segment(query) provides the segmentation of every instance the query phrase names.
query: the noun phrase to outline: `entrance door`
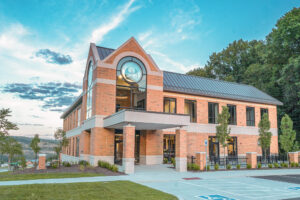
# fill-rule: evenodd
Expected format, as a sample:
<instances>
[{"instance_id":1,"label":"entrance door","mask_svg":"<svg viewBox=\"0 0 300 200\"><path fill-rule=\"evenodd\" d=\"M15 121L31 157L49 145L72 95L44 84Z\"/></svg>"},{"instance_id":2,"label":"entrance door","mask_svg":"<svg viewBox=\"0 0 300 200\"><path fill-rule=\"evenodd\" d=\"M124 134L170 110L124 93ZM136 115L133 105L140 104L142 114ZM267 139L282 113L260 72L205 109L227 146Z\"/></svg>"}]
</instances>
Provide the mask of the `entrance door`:
<instances>
[{"instance_id":1,"label":"entrance door","mask_svg":"<svg viewBox=\"0 0 300 200\"><path fill-rule=\"evenodd\" d=\"M219 142L218 142L216 137L212 136L210 136L209 139L209 157L211 161L215 161L219 159Z\"/></svg>"},{"instance_id":2,"label":"entrance door","mask_svg":"<svg viewBox=\"0 0 300 200\"><path fill-rule=\"evenodd\" d=\"M122 165L123 149L123 130L116 129L115 132L115 137L114 154L114 163L117 164ZM140 131L136 131L135 134L135 152L134 150L135 156L135 164L139 163L140 147Z\"/></svg>"},{"instance_id":3,"label":"entrance door","mask_svg":"<svg viewBox=\"0 0 300 200\"><path fill-rule=\"evenodd\" d=\"M175 135L173 134L165 134L163 138L163 149L164 155L163 153L164 158L168 159L169 163L173 157L174 159L175 157Z\"/></svg>"}]
</instances>

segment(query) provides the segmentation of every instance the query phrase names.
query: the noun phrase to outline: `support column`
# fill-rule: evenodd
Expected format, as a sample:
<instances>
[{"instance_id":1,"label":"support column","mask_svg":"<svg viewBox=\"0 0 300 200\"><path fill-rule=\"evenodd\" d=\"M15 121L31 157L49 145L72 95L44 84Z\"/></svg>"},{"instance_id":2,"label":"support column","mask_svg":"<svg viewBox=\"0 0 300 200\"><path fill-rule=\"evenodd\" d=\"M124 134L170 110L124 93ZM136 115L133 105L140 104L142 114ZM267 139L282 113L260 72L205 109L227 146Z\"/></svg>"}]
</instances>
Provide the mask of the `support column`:
<instances>
[{"instance_id":1,"label":"support column","mask_svg":"<svg viewBox=\"0 0 300 200\"><path fill-rule=\"evenodd\" d=\"M289 162L292 163L298 163L298 152L289 152L288 154L289 158Z\"/></svg>"},{"instance_id":2,"label":"support column","mask_svg":"<svg viewBox=\"0 0 300 200\"><path fill-rule=\"evenodd\" d=\"M181 128L176 130L176 146L175 150L176 158L175 156L176 166L176 171L181 172L186 172L187 170L187 148L186 131L183 129Z\"/></svg>"},{"instance_id":3,"label":"support column","mask_svg":"<svg viewBox=\"0 0 300 200\"><path fill-rule=\"evenodd\" d=\"M46 169L46 154L39 154L38 157L39 157L37 169L40 170Z\"/></svg>"},{"instance_id":4,"label":"support column","mask_svg":"<svg viewBox=\"0 0 300 200\"><path fill-rule=\"evenodd\" d=\"M135 157L134 153L135 147L135 127L129 124L123 127L123 154L122 163L124 171L124 173L129 174L135 173L134 172L134 163Z\"/></svg>"},{"instance_id":5,"label":"support column","mask_svg":"<svg viewBox=\"0 0 300 200\"><path fill-rule=\"evenodd\" d=\"M200 170L206 170L206 152L197 152L196 155L196 163L200 168Z\"/></svg>"},{"instance_id":6,"label":"support column","mask_svg":"<svg viewBox=\"0 0 300 200\"><path fill-rule=\"evenodd\" d=\"M257 168L257 153L255 152L247 152L246 154L247 164L250 164L252 169L255 168Z\"/></svg>"},{"instance_id":7,"label":"support column","mask_svg":"<svg viewBox=\"0 0 300 200\"><path fill-rule=\"evenodd\" d=\"M161 164L163 163L163 134L161 130L148 130L140 134L140 164L148 165Z\"/></svg>"}]
</instances>

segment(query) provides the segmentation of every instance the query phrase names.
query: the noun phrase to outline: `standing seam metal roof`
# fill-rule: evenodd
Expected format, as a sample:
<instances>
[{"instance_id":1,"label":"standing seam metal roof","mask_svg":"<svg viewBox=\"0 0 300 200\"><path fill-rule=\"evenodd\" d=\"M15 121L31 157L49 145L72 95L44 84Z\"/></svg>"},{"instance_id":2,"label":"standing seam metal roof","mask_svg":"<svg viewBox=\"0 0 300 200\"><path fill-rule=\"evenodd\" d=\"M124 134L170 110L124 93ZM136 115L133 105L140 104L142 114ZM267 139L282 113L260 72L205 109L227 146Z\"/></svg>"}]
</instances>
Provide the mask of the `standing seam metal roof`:
<instances>
[{"instance_id":1,"label":"standing seam metal roof","mask_svg":"<svg viewBox=\"0 0 300 200\"><path fill-rule=\"evenodd\" d=\"M195 76L182 74L171 72L163 71L163 87L164 91L167 91L183 93L206 96L223 98L237 100L252 102L268 104L282 105L282 103L276 99L265 93L252 86L243 84L212 79Z\"/></svg>"},{"instance_id":2,"label":"standing seam metal roof","mask_svg":"<svg viewBox=\"0 0 300 200\"><path fill-rule=\"evenodd\" d=\"M100 59L103 60L113 52L116 50L109 48L108 48L97 46L97 49Z\"/></svg>"}]
</instances>

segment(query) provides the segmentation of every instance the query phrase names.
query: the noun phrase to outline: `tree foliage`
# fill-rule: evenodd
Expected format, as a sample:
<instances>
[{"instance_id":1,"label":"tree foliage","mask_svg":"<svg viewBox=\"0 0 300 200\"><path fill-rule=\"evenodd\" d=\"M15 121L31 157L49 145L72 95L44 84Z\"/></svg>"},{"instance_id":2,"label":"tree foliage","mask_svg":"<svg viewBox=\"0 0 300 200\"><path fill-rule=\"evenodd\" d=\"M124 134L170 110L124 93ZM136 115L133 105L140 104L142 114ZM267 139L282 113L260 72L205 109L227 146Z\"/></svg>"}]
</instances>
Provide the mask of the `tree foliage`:
<instances>
[{"instance_id":1,"label":"tree foliage","mask_svg":"<svg viewBox=\"0 0 300 200\"><path fill-rule=\"evenodd\" d=\"M38 134L36 134L32 140L30 144L30 146L34 152L35 154L35 166L37 166L37 154L40 152L41 148L39 147L40 139Z\"/></svg>"},{"instance_id":2,"label":"tree foliage","mask_svg":"<svg viewBox=\"0 0 300 200\"><path fill-rule=\"evenodd\" d=\"M8 131L11 130L16 130L18 129L17 125L11 122L6 118L11 116L10 113L11 113L10 109L4 109L4 108L0 110L0 137L8 136Z\"/></svg>"},{"instance_id":3,"label":"tree foliage","mask_svg":"<svg viewBox=\"0 0 300 200\"><path fill-rule=\"evenodd\" d=\"M1 143L3 144L1 146L0 144L1 152L2 152L8 156L8 161L9 165L10 165L12 161L17 157L15 156L19 156L23 155L23 148L21 144L17 142L14 138L10 137L5 137Z\"/></svg>"},{"instance_id":4,"label":"tree foliage","mask_svg":"<svg viewBox=\"0 0 300 200\"><path fill-rule=\"evenodd\" d=\"M295 143L296 136L296 132L297 131L293 130L293 123L289 116L286 113L283 118L281 120L281 127L280 125L281 130L281 134L279 137L279 141L281 145L281 148L287 153L293 150L296 150L297 148L297 143Z\"/></svg>"},{"instance_id":5,"label":"tree foliage","mask_svg":"<svg viewBox=\"0 0 300 200\"><path fill-rule=\"evenodd\" d=\"M251 41L238 40L233 42L220 52L212 54L204 68L200 68L192 70L188 74L230 81L252 85L283 102L283 106L278 107L278 114L280 119L285 114L289 115L294 123L294 129L296 130L298 140L300 140L300 8L294 8L278 20L271 32L267 35L265 40L259 41L255 40Z\"/></svg>"},{"instance_id":6,"label":"tree foliage","mask_svg":"<svg viewBox=\"0 0 300 200\"><path fill-rule=\"evenodd\" d=\"M268 130L270 130L270 122L268 118L268 114L266 113L264 113L263 116L258 125L259 129L259 139L258 137L259 144L264 152L265 152L264 154L266 157L266 153L267 149L269 149L271 143L272 133Z\"/></svg>"},{"instance_id":7,"label":"tree foliage","mask_svg":"<svg viewBox=\"0 0 300 200\"><path fill-rule=\"evenodd\" d=\"M68 138L66 136L66 132L60 128L56 130L54 134L54 138L59 141L59 144L55 147L54 148L54 152L55 150L58 159L59 159L59 155L63 148L68 146L69 142Z\"/></svg>"}]
</instances>

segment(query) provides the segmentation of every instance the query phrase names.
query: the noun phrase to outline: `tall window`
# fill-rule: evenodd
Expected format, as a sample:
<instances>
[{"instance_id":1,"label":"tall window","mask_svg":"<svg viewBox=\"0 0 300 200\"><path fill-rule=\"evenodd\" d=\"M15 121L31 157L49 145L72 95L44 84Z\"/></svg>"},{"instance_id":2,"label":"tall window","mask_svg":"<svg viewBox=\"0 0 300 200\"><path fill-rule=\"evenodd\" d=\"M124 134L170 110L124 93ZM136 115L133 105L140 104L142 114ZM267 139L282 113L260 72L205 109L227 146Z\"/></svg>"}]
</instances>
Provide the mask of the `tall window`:
<instances>
[{"instance_id":1,"label":"tall window","mask_svg":"<svg viewBox=\"0 0 300 200\"><path fill-rule=\"evenodd\" d=\"M77 126L80 126L81 118L81 109L80 107L77 111Z\"/></svg>"},{"instance_id":2,"label":"tall window","mask_svg":"<svg viewBox=\"0 0 300 200\"><path fill-rule=\"evenodd\" d=\"M234 125L238 124L237 123L236 118L236 106L234 105L227 105L230 116L229 120L229 124Z\"/></svg>"},{"instance_id":3,"label":"tall window","mask_svg":"<svg viewBox=\"0 0 300 200\"><path fill-rule=\"evenodd\" d=\"M255 126L255 111L254 107L246 107L246 120L247 126Z\"/></svg>"},{"instance_id":4,"label":"tall window","mask_svg":"<svg viewBox=\"0 0 300 200\"><path fill-rule=\"evenodd\" d=\"M237 137L229 137L231 138L227 140L227 143L228 155L230 157L239 155L237 153Z\"/></svg>"},{"instance_id":5,"label":"tall window","mask_svg":"<svg viewBox=\"0 0 300 200\"><path fill-rule=\"evenodd\" d=\"M261 111L261 120L262 118L265 113L268 114L268 109L264 108L261 108L260 113Z\"/></svg>"},{"instance_id":6,"label":"tall window","mask_svg":"<svg viewBox=\"0 0 300 200\"><path fill-rule=\"evenodd\" d=\"M131 109L146 110L146 71L144 65L141 61L134 57L124 57L119 61L117 68L117 75L116 98L116 111L124 109Z\"/></svg>"},{"instance_id":7,"label":"tall window","mask_svg":"<svg viewBox=\"0 0 300 200\"><path fill-rule=\"evenodd\" d=\"M92 114L92 92L93 80L92 82L93 76L93 66L92 61L90 61L88 70L88 74L87 89L87 95L86 112L86 119L90 118Z\"/></svg>"},{"instance_id":8,"label":"tall window","mask_svg":"<svg viewBox=\"0 0 300 200\"><path fill-rule=\"evenodd\" d=\"M216 124L217 122L217 118L219 111L218 107L219 107L218 103L210 103L209 101L208 106L208 119L209 123Z\"/></svg>"},{"instance_id":9,"label":"tall window","mask_svg":"<svg viewBox=\"0 0 300 200\"><path fill-rule=\"evenodd\" d=\"M196 101L189 100L185 100L184 111L185 114L189 114L190 116L190 121L192 122L196 122Z\"/></svg>"},{"instance_id":10,"label":"tall window","mask_svg":"<svg viewBox=\"0 0 300 200\"><path fill-rule=\"evenodd\" d=\"M79 148L80 138L78 137L76 137L76 155L74 156L79 157Z\"/></svg>"},{"instance_id":11,"label":"tall window","mask_svg":"<svg viewBox=\"0 0 300 200\"><path fill-rule=\"evenodd\" d=\"M164 112L167 113L176 113L176 99L174 98L169 98L165 97L164 100Z\"/></svg>"}]
</instances>

